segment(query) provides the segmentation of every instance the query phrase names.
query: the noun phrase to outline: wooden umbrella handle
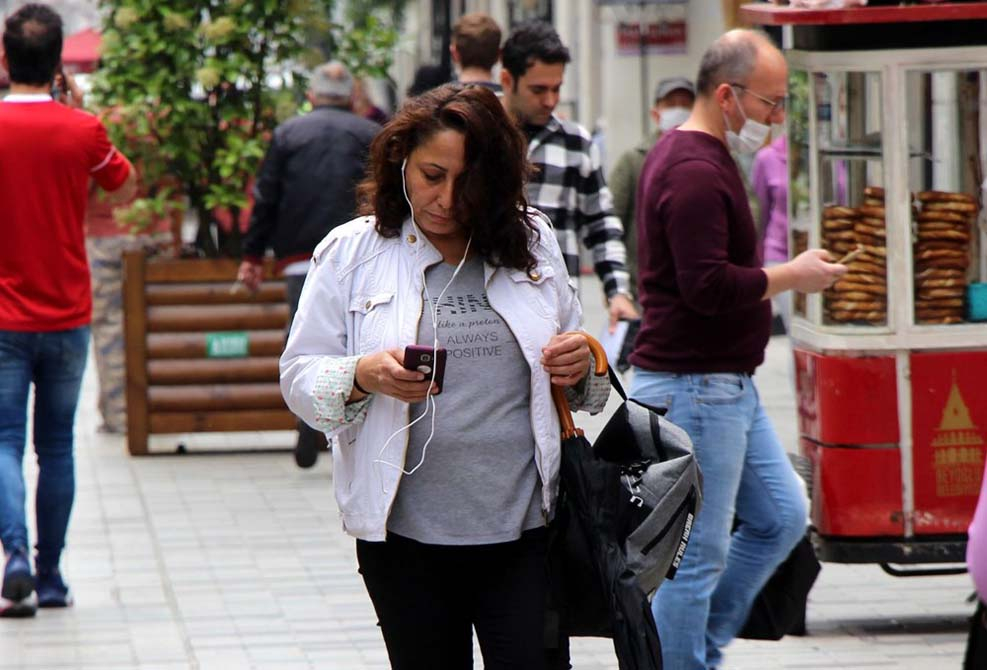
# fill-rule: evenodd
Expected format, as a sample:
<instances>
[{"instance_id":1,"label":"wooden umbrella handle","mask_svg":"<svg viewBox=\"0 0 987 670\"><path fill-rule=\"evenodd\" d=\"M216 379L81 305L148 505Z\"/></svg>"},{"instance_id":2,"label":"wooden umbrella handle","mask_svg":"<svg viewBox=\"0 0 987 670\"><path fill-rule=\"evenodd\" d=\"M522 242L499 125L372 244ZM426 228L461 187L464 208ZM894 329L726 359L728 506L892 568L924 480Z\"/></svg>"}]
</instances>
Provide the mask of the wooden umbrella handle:
<instances>
[{"instance_id":1,"label":"wooden umbrella handle","mask_svg":"<svg viewBox=\"0 0 987 670\"><path fill-rule=\"evenodd\" d=\"M559 417L563 439L584 435L583 431L575 426L568 401L565 396L564 388L553 384L551 388L552 397ZM598 340L587 333L580 331L573 331L584 337L595 360L594 375L603 376L608 374L608 363L605 350Z\"/></svg>"}]
</instances>

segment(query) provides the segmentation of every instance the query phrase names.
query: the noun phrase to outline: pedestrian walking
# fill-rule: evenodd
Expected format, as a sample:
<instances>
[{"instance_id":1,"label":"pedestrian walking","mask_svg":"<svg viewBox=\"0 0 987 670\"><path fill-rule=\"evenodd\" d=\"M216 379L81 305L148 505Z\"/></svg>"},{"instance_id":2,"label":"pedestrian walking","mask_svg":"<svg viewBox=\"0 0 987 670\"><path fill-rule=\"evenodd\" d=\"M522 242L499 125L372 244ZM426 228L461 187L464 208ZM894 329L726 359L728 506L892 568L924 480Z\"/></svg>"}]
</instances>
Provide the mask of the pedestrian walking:
<instances>
[{"instance_id":1,"label":"pedestrian walking","mask_svg":"<svg viewBox=\"0 0 987 670\"><path fill-rule=\"evenodd\" d=\"M762 257L766 268L788 261L788 157L787 138L784 133L779 133L770 143L758 150L752 165L751 182L759 204L759 226L762 242ZM773 312L781 317L786 333L791 333L791 292L781 292L772 297Z\"/></svg>"},{"instance_id":2,"label":"pedestrian walking","mask_svg":"<svg viewBox=\"0 0 987 670\"><path fill-rule=\"evenodd\" d=\"M527 155L534 168L526 189L529 203L547 215L553 224L570 276L579 277L579 240L592 251L595 272L600 277L608 301L611 330L620 318L635 319L639 314L634 306L626 265L626 252L621 221L613 214L613 197L605 181L599 154L588 131L578 124L558 117L554 112L559 102L566 64L571 60L569 52L550 23L534 20L519 24L505 41L501 54L501 78L504 105L520 125L528 139Z\"/></svg>"},{"instance_id":3,"label":"pedestrian walking","mask_svg":"<svg viewBox=\"0 0 987 670\"><path fill-rule=\"evenodd\" d=\"M624 229L624 240L627 252L627 265L632 288L637 291L637 263L636 200L639 179L646 155L664 133L677 127L687 119L691 112L695 99L695 88L693 82L684 77L671 77L660 80L656 87L654 101L649 114L656 125L656 130L637 145L623 153L617 160L609 177L609 183L614 199L614 212L622 222Z\"/></svg>"},{"instance_id":4,"label":"pedestrian walking","mask_svg":"<svg viewBox=\"0 0 987 670\"><path fill-rule=\"evenodd\" d=\"M484 86L499 94L502 86L494 80L492 71L500 56L501 29L494 19L485 13L477 12L462 15L453 26L450 48L451 59L458 75L458 82Z\"/></svg>"},{"instance_id":5,"label":"pedestrian walking","mask_svg":"<svg viewBox=\"0 0 987 670\"><path fill-rule=\"evenodd\" d=\"M128 215L130 203L111 202L99 190L91 190L85 216L86 248L90 267L93 298L91 329L94 359L99 387L97 407L102 420L97 431L109 434L125 434L127 430L126 397L126 361L123 326L123 254L129 250L140 250L150 253L161 252L177 256L181 247L181 231L183 211L177 200L179 194L173 194L171 205L164 216L141 222L131 220ZM178 189L177 179L167 176L149 189L144 183L149 175L142 164L139 170L138 195L153 195L158 188ZM120 109L110 108L99 114L100 120L107 124L119 126L128 122ZM127 129L128 139L138 142L132 123Z\"/></svg>"},{"instance_id":6,"label":"pedestrian walking","mask_svg":"<svg viewBox=\"0 0 987 670\"><path fill-rule=\"evenodd\" d=\"M560 464L560 430L549 385L565 386L573 407L601 411L610 389L606 379L588 375L592 359L580 328L581 309L551 226L542 214L525 206L525 141L491 90L451 83L407 101L373 143L368 178L361 187L366 215L336 229L318 247L281 364L281 388L291 410L335 438L333 476L344 529L356 538L359 567L377 614L393 669L472 668L472 628L476 629L485 667L538 669L544 665L546 524L553 514ZM445 357L443 377L436 366L416 367Z\"/></svg>"},{"instance_id":7,"label":"pedestrian walking","mask_svg":"<svg viewBox=\"0 0 987 670\"><path fill-rule=\"evenodd\" d=\"M109 141L104 126L95 116L53 101L51 91L62 48L63 30L60 16L46 5L27 4L6 18L1 63L11 77L10 93L0 104L0 199L5 211L0 223L5 240L0 249L0 538L6 557L0 603L0 616L34 616L37 607L65 607L73 601L59 568L75 492L73 428L83 373L88 355L92 301L83 224L90 180L124 201L134 196L137 176L131 164ZM35 499L37 551L32 569L25 509L26 489L23 472L29 390L34 385L33 442L39 468Z\"/></svg>"},{"instance_id":8,"label":"pedestrian walking","mask_svg":"<svg viewBox=\"0 0 987 670\"><path fill-rule=\"evenodd\" d=\"M415 71L413 79L406 92L407 97L411 98L415 97L444 84L450 82L450 74L448 68L441 64L431 64L427 63L419 66Z\"/></svg>"},{"instance_id":9,"label":"pedestrian walking","mask_svg":"<svg viewBox=\"0 0 987 670\"><path fill-rule=\"evenodd\" d=\"M703 504L675 579L662 585L652 602L666 670L706 670L721 665L723 648L743 626L754 597L805 533L806 505L795 473L757 394L752 375L763 360L771 324L770 297L791 288L809 293L827 288L846 271L822 250L812 249L781 265L762 269L757 237L744 186L730 151L754 152L765 142L770 124L783 122L787 80L786 60L762 33L737 29L718 38L704 54L697 79L697 100L688 121L668 132L648 154L641 175L638 204L642 325L630 360L634 368L631 396L647 404L668 408L667 418L690 433L703 475ZM743 522L731 536L735 517Z\"/></svg>"},{"instance_id":10,"label":"pedestrian walking","mask_svg":"<svg viewBox=\"0 0 987 670\"><path fill-rule=\"evenodd\" d=\"M356 186L363 177L370 143L380 129L379 125L356 115L351 111L354 80L342 63L333 61L316 68L310 80L309 98L314 107L311 112L287 121L276 128L254 188L255 202L243 244L244 258L239 268L238 279L250 290L256 290L264 278L263 259L267 248L273 249L277 264L285 279L291 320L297 309L299 296L308 271L313 250L328 232L356 214ZM324 436L299 420L297 441L294 452L296 463L303 468L312 467L326 442Z\"/></svg>"}]
</instances>

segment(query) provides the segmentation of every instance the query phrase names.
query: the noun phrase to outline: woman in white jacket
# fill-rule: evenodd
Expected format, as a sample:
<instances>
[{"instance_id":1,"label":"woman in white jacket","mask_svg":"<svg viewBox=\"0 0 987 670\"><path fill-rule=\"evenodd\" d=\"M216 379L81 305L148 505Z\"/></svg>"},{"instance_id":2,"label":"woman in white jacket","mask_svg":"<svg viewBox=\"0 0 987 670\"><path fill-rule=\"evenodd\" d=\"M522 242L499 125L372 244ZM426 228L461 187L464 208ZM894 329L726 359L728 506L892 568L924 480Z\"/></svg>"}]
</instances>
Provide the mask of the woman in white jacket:
<instances>
[{"instance_id":1,"label":"woman in white jacket","mask_svg":"<svg viewBox=\"0 0 987 670\"><path fill-rule=\"evenodd\" d=\"M599 411L607 400L609 382L589 375L591 356L578 329L582 312L548 219L526 206L524 187L528 169L524 139L492 92L482 87L447 85L408 101L372 143L368 178L361 186L361 201L369 214L333 230L317 248L281 363L281 387L291 411L333 439L334 485L345 531L357 538L357 557L394 668L472 668L472 628L476 628L486 668L543 668L546 530L557 490L560 453L559 427L550 396L550 384L566 387L572 406ZM444 380L404 367L404 347L418 343L447 350Z\"/></svg>"}]
</instances>

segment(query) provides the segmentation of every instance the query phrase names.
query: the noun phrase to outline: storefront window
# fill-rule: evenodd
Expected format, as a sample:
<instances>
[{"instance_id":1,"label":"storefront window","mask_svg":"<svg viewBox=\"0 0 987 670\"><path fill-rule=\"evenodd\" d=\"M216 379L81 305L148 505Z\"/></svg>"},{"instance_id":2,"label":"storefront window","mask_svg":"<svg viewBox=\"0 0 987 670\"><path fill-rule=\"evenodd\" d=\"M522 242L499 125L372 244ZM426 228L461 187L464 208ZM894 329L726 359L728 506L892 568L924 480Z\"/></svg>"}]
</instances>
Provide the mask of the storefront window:
<instances>
[{"instance_id":1,"label":"storefront window","mask_svg":"<svg viewBox=\"0 0 987 670\"><path fill-rule=\"evenodd\" d=\"M914 323L933 325L959 324L972 320L987 320L981 301L986 284L978 259L975 231L979 208L979 184L983 179L980 169L984 121L979 112L986 74L975 71L943 71L939 72L910 72L907 79L908 138L909 144L909 187L912 199L912 266L914 278Z\"/></svg>"},{"instance_id":2,"label":"storefront window","mask_svg":"<svg viewBox=\"0 0 987 670\"><path fill-rule=\"evenodd\" d=\"M551 0L508 0L508 8L509 24L513 26L523 21L531 19L538 19L552 23L552 4Z\"/></svg>"}]
</instances>

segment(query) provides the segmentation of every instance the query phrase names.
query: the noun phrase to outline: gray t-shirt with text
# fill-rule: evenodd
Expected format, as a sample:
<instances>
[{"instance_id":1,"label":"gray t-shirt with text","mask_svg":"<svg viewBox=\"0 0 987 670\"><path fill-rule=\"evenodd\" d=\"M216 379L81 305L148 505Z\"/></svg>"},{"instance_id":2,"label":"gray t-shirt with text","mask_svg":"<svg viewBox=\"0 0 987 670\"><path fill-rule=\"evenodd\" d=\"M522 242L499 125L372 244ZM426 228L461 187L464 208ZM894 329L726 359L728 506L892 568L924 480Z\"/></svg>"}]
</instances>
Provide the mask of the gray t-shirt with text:
<instances>
[{"instance_id":1,"label":"gray t-shirt with text","mask_svg":"<svg viewBox=\"0 0 987 670\"><path fill-rule=\"evenodd\" d=\"M530 415L530 369L510 328L490 306L484 287L484 265L478 256L467 261L437 305L438 344L448 351L442 392L435 397L435 430L422 466L412 475L402 476L387 526L389 531L424 543L452 545L489 544L516 540L524 530L544 525L541 509L541 487L534 459L535 444ZM421 461L422 448L431 433L431 412L411 428L404 470L409 471ZM442 262L426 270L428 292L433 304L454 273L454 266ZM419 324L418 344L433 344L433 323L427 302ZM424 402L410 406L410 421L418 417L424 409Z\"/></svg>"}]
</instances>

